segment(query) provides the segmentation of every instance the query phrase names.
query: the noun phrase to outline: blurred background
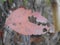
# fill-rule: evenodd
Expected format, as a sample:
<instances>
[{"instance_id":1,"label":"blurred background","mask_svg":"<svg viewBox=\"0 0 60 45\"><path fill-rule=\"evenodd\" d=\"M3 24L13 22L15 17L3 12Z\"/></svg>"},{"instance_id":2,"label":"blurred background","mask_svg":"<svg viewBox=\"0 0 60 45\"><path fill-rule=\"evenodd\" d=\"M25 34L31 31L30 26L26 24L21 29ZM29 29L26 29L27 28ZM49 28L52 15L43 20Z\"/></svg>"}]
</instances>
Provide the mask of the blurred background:
<instances>
[{"instance_id":1,"label":"blurred background","mask_svg":"<svg viewBox=\"0 0 60 45\"><path fill-rule=\"evenodd\" d=\"M59 7L60 3L59 0L55 1L57 0L0 0L0 45L24 45L22 39L20 38L22 38L20 34L14 31L10 31L12 30L6 27L4 27L6 19L10 16L11 13L19 8L24 8L30 10L31 8L32 12L36 12L36 11L40 13L41 13L41 15L47 19L49 24L48 24L50 27L50 32L45 33L47 34L41 35L31 35L31 39L29 39L33 41L31 41L31 45L60 45L60 31L59 30L60 28L57 28L60 26L57 26L60 24L59 22L57 22L60 21L59 18L60 20L59 12L58 14L56 13L60 11L58 11L60 8ZM55 21L58 19L57 18L56 19L57 15L59 17L58 20L59 21ZM56 24L58 23L58 25ZM58 9L58 10L57 11L57 9Z\"/></svg>"}]
</instances>

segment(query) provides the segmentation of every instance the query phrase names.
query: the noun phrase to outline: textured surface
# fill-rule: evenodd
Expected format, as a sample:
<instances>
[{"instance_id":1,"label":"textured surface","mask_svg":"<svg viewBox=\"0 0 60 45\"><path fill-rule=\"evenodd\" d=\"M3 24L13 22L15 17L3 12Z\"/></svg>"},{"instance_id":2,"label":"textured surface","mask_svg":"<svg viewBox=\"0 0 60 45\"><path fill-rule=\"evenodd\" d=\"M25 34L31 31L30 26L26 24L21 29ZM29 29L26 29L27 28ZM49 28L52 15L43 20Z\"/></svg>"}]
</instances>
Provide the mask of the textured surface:
<instances>
[{"instance_id":1,"label":"textured surface","mask_svg":"<svg viewBox=\"0 0 60 45\"><path fill-rule=\"evenodd\" d=\"M31 34L38 35L36 34L40 35L45 33L47 32L43 32L43 29L46 28L48 32L49 28L47 25L45 26L41 24L42 25L39 25L29 22L28 17L33 15L33 16L37 18L36 20L38 21L36 22L47 23L47 19L40 15L41 14L37 12L33 12L33 14L31 10L25 10L24 8L20 8L18 9L11 14L7 19L5 25L9 26L7 27L10 28L15 31L21 34L28 35L33 35ZM33 20L33 19L32 18L32 20Z\"/></svg>"}]
</instances>

